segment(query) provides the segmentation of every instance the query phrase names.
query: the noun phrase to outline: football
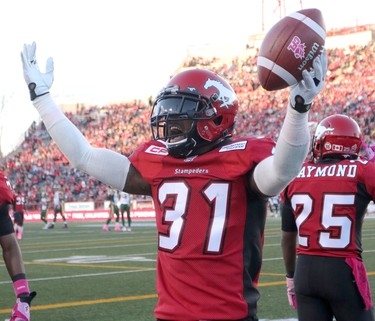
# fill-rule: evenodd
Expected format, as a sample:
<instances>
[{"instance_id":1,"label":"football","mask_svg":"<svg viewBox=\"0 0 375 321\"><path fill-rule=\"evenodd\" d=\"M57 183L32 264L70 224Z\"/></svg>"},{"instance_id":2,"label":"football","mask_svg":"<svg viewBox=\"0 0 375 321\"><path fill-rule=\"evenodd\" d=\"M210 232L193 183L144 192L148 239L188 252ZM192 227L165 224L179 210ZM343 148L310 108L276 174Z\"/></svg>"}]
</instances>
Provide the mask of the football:
<instances>
[{"instance_id":1,"label":"football","mask_svg":"<svg viewBox=\"0 0 375 321\"><path fill-rule=\"evenodd\" d=\"M297 11L284 17L271 28L265 36L261 44L257 60L257 72L259 81L262 87L269 91L277 90L285 88L295 84L302 79L302 71L305 69L310 70L314 58L323 50L326 36L325 25L321 11L314 8Z\"/></svg>"}]
</instances>

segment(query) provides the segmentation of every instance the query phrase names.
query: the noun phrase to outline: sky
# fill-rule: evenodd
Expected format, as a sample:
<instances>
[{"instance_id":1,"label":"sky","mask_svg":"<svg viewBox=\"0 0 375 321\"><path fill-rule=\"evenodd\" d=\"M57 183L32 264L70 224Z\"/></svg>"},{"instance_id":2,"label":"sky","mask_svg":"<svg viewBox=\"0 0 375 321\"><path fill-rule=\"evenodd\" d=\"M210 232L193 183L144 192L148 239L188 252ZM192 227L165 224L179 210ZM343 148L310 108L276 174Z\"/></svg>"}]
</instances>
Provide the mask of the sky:
<instances>
[{"instance_id":1,"label":"sky","mask_svg":"<svg viewBox=\"0 0 375 321\"><path fill-rule=\"evenodd\" d=\"M45 69L46 59L51 56L55 63L55 79L50 91L57 103L81 102L102 104L110 102L137 98L142 99L156 95L188 54L201 47L228 46L235 52L244 48L249 35L256 34L269 29L284 15L302 9L317 8L322 11L327 30L341 27L375 23L375 16L372 9L374 0L343 1L339 0L283 0L280 10L279 0L138 0L134 1L112 0L66 0L62 1L40 0L13 0L0 2L0 143L3 154L9 153L19 141L22 134L38 116L29 99L27 88L23 78L20 54L24 43L37 42L37 59L41 70Z\"/></svg>"}]
</instances>

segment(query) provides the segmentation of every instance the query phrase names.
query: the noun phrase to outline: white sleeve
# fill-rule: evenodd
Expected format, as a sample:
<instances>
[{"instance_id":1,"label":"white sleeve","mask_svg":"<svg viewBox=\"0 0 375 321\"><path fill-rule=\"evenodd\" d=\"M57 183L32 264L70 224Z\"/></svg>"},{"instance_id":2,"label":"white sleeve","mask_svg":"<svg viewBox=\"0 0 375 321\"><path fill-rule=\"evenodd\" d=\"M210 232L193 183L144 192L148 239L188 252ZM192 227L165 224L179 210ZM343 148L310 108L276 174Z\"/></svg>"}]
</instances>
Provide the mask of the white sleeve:
<instances>
[{"instance_id":1,"label":"white sleeve","mask_svg":"<svg viewBox=\"0 0 375 321\"><path fill-rule=\"evenodd\" d=\"M279 137L277 141L274 155L265 159L258 164L254 171L254 180L259 190L265 195L270 196L274 196L280 193L295 177L299 172L308 152L310 139L310 135L308 125L308 113L299 113L288 106L286 116Z\"/></svg>"},{"instance_id":2,"label":"white sleeve","mask_svg":"<svg viewBox=\"0 0 375 321\"><path fill-rule=\"evenodd\" d=\"M110 150L102 148L93 148L75 125L66 117L53 100L49 94L37 98L33 102L41 117L50 135L61 151L68 159L73 167L77 168L96 178L102 182L119 190L123 190L124 188L130 165L130 161L125 156Z\"/></svg>"}]
</instances>

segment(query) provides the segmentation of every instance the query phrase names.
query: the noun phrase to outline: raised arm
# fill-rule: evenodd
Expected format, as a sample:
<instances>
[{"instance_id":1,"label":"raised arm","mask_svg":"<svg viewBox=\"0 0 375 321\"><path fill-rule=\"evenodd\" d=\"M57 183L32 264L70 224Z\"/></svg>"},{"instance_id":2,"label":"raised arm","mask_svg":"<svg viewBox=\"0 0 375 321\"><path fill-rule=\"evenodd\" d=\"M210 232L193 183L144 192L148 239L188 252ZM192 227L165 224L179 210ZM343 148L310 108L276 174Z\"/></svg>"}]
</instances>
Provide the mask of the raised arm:
<instances>
[{"instance_id":1,"label":"raised arm","mask_svg":"<svg viewBox=\"0 0 375 321\"><path fill-rule=\"evenodd\" d=\"M309 149L310 135L308 125L308 114L313 100L324 87L324 82L327 69L327 62L326 51L316 58L313 63L313 70L309 72L306 70L303 71L303 80L292 87L290 93L290 101L288 106L286 115L279 137L277 141L274 155L264 160L257 165L251 180L251 185L265 196L274 196L280 193L297 174L306 158Z\"/></svg>"},{"instance_id":2,"label":"raised arm","mask_svg":"<svg viewBox=\"0 0 375 321\"><path fill-rule=\"evenodd\" d=\"M63 113L53 100L49 93L49 90L53 82L53 75L54 67L52 57L47 60L45 73L40 72L36 59L36 46L35 42L31 44L25 44L21 55L24 77L30 92L30 97L35 107L39 113L50 135L61 151L68 159L73 167L82 170L106 184L119 190L124 190L133 194L150 194L150 188L148 184L135 169L131 166L130 162L126 156L110 150L91 146L84 136L78 129Z\"/></svg>"}]
</instances>

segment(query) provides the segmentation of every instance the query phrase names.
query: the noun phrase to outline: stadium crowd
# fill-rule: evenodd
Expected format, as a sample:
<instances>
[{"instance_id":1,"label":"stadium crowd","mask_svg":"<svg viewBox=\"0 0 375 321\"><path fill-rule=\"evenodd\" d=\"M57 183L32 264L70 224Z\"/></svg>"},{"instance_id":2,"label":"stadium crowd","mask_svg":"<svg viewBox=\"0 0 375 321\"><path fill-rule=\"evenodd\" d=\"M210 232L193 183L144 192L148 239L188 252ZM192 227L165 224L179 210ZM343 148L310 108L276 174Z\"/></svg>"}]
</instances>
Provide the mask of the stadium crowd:
<instances>
[{"instance_id":1,"label":"stadium crowd","mask_svg":"<svg viewBox=\"0 0 375 321\"><path fill-rule=\"evenodd\" d=\"M94 201L97 208L101 208L107 196L107 187L84 173L71 168L68 162L58 149L45 129L43 123L33 123L25 134L25 139L16 150L2 159L2 166L14 186L20 186L27 196L27 210L39 210L39 203L44 193L51 201L55 190L61 191L67 201ZM348 48L328 50L328 79L324 90L310 112L311 129L319 120L333 113L345 114L354 118L363 130L364 138L367 144L375 143L375 63L375 43L364 46L352 46ZM236 135L267 135L276 140L286 108L289 89L272 92L265 91L259 84L256 71L256 53L244 59L235 59L229 64L217 58L210 59L195 57L184 63L182 68L200 67L210 69L227 79L237 93L240 103L236 131ZM149 122L151 107L150 99L102 106L77 107L76 112L66 113L94 146L112 149L127 155L138 145L151 137Z\"/></svg>"}]
</instances>

